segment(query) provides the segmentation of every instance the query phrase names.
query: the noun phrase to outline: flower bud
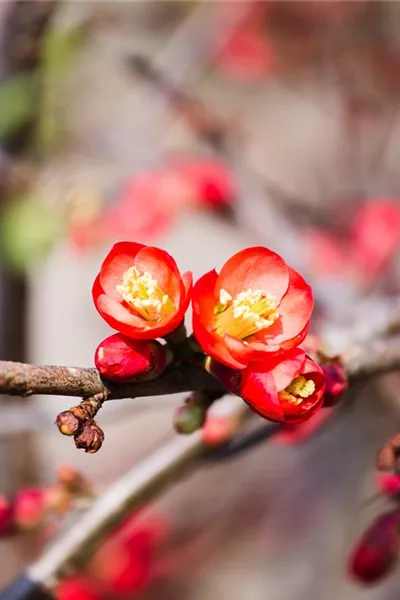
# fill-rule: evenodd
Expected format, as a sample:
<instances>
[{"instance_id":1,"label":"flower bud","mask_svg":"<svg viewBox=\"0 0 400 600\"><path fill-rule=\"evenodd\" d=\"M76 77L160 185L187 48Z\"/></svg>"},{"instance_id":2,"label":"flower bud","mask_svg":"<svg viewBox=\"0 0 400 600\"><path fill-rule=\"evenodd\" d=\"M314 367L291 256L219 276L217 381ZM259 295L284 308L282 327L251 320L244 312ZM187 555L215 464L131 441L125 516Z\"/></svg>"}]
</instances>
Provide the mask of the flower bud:
<instances>
[{"instance_id":1,"label":"flower bud","mask_svg":"<svg viewBox=\"0 0 400 600\"><path fill-rule=\"evenodd\" d=\"M378 472L377 475L377 485L380 491L384 494L390 497L400 497L400 475L396 473Z\"/></svg>"},{"instance_id":2,"label":"flower bud","mask_svg":"<svg viewBox=\"0 0 400 600\"><path fill-rule=\"evenodd\" d=\"M79 435L75 437L75 444L77 449L83 449L87 453L96 453L101 447L103 443L105 435L103 431L95 421L90 421L85 423L82 431Z\"/></svg>"},{"instance_id":3,"label":"flower bud","mask_svg":"<svg viewBox=\"0 0 400 600\"><path fill-rule=\"evenodd\" d=\"M16 532L15 526L13 506L8 502L4 496L0 496L0 537L5 537L11 535Z\"/></svg>"},{"instance_id":4,"label":"flower bud","mask_svg":"<svg viewBox=\"0 0 400 600\"><path fill-rule=\"evenodd\" d=\"M44 517L45 511L45 493L43 490L35 488L27 488L29 489L24 489L17 493L13 503L15 524L22 529L33 529L39 526Z\"/></svg>"},{"instance_id":5,"label":"flower bud","mask_svg":"<svg viewBox=\"0 0 400 600\"><path fill-rule=\"evenodd\" d=\"M117 333L103 340L97 348L95 352L95 363L96 367L102 376L111 380L118 382L127 382L145 378L156 377L164 370L167 364L166 350L160 343L154 340L134 340Z\"/></svg>"},{"instance_id":6,"label":"flower bud","mask_svg":"<svg viewBox=\"0 0 400 600\"><path fill-rule=\"evenodd\" d=\"M101 600L102 596L95 591L89 583L82 578L75 577L75 578L64 581L57 587L56 592L57 600Z\"/></svg>"},{"instance_id":7,"label":"flower bud","mask_svg":"<svg viewBox=\"0 0 400 600\"><path fill-rule=\"evenodd\" d=\"M347 375L343 367L336 363L331 363L333 364L322 365L322 369L324 374L325 380L324 406L329 407L334 406L340 399L341 394L348 388L348 380Z\"/></svg>"},{"instance_id":8,"label":"flower bud","mask_svg":"<svg viewBox=\"0 0 400 600\"><path fill-rule=\"evenodd\" d=\"M199 405L187 403L177 409L174 416L174 427L177 432L181 434L190 434L201 428L204 424L206 416L206 407Z\"/></svg>"},{"instance_id":9,"label":"flower bud","mask_svg":"<svg viewBox=\"0 0 400 600\"><path fill-rule=\"evenodd\" d=\"M56 420L56 424L59 430L62 434L67 436L71 436L75 435L79 433L83 425L81 421L71 410L67 410L62 412L58 414Z\"/></svg>"},{"instance_id":10,"label":"flower bud","mask_svg":"<svg viewBox=\"0 0 400 600\"><path fill-rule=\"evenodd\" d=\"M370 528L366 531L350 557L349 568L351 575L360 582L366 584L371 584L378 581L390 572L395 565L399 550L399 542L400 510L395 510L384 514L377 518Z\"/></svg>"}]
</instances>

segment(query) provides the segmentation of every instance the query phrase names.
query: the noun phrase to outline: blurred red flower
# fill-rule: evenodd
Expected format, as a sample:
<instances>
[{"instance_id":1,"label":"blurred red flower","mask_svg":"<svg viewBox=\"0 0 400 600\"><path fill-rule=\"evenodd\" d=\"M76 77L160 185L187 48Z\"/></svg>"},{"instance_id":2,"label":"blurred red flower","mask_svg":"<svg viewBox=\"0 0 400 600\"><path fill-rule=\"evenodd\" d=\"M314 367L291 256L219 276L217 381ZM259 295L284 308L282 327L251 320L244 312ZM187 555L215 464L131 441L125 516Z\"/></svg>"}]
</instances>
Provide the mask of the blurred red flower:
<instances>
[{"instance_id":1,"label":"blurred red flower","mask_svg":"<svg viewBox=\"0 0 400 600\"><path fill-rule=\"evenodd\" d=\"M109 325L123 334L134 339L153 339L164 336L174 330L182 321L190 301L192 282L192 274L188 272L181 275L173 258L164 250L131 242L119 242L113 246L102 265L93 287L93 300L98 311Z\"/></svg>"},{"instance_id":2,"label":"blurred red flower","mask_svg":"<svg viewBox=\"0 0 400 600\"><path fill-rule=\"evenodd\" d=\"M351 555L349 561L349 570L351 575L360 582L366 584L371 584L377 582L390 572L394 566L398 557L400 537L399 535L400 519L400 510L397 509L379 516L364 534Z\"/></svg>"},{"instance_id":3,"label":"blurred red flower","mask_svg":"<svg viewBox=\"0 0 400 600\"><path fill-rule=\"evenodd\" d=\"M218 276L215 270L203 275L196 284L193 291L193 330L197 341L207 355L234 369L243 369L252 361L299 345L306 335L313 306L313 298L311 288L297 272L286 264L280 256L264 247L252 247L239 252L226 262Z\"/></svg>"}]
</instances>

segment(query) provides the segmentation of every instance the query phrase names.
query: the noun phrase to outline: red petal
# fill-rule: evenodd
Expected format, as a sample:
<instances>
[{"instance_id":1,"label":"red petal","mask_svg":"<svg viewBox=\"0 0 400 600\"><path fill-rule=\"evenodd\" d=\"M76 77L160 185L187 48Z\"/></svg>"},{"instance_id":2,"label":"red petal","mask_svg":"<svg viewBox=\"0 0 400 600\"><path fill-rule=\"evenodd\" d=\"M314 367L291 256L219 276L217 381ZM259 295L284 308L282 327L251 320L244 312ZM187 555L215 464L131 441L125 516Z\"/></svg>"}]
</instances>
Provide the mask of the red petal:
<instances>
[{"instance_id":1,"label":"red petal","mask_svg":"<svg viewBox=\"0 0 400 600\"><path fill-rule=\"evenodd\" d=\"M148 272L157 282L159 286L165 293L169 295L173 302L176 308L179 306L180 298L180 274L176 262L167 252L156 247L144 246L137 254L135 258L134 264L140 273Z\"/></svg>"},{"instance_id":2,"label":"red petal","mask_svg":"<svg viewBox=\"0 0 400 600\"><path fill-rule=\"evenodd\" d=\"M241 393L242 398L262 417L279 422L284 420L284 414L279 399L278 394L272 374L268 372L258 372L254 371L250 368L243 370Z\"/></svg>"},{"instance_id":3,"label":"red petal","mask_svg":"<svg viewBox=\"0 0 400 600\"><path fill-rule=\"evenodd\" d=\"M116 286L121 284L123 279L123 275L130 267L134 265L135 258L138 252L144 247L143 244L138 244L134 242L119 242L114 245L102 264L100 271L100 283L105 293L109 296L117 300L122 297L116 289Z\"/></svg>"},{"instance_id":4,"label":"red petal","mask_svg":"<svg viewBox=\"0 0 400 600\"><path fill-rule=\"evenodd\" d=\"M221 287L225 289L234 297L239 293L248 289L261 289L273 295L278 303L279 303L286 292L289 284L289 272L288 267L283 259L277 254L263 247L252 247L239 252L229 259L223 266L216 285L216 294L218 298Z\"/></svg>"},{"instance_id":5,"label":"red petal","mask_svg":"<svg viewBox=\"0 0 400 600\"><path fill-rule=\"evenodd\" d=\"M283 356L276 366L272 368L271 373L274 379L276 388L278 392L284 390L300 372L301 372L306 360L306 355L304 351L298 348L289 352Z\"/></svg>"},{"instance_id":6,"label":"red petal","mask_svg":"<svg viewBox=\"0 0 400 600\"><path fill-rule=\"evenodd\" d=\"M135 315L121 304L104 294L99 295L95 304L97 309L105 321L113 328L130 337L136 337L132 335L136 331L140 334L150 330L145 320L140 317ZM139 337L143 337L141 334Z\"/></svg>"},{"instance_id":7,"label":"red petal","mask_svg":"<svg viewBox=\"0 0 400 600\"><path fill-rule=\"evenodd\" d=\"M199 319L194 316L193 319L193 332L196 340L205 353L211 356L211 357L225 365L234 369L243 369L247 366L247 362L241 362L232 356L226 346L218 335L210 332L204 327Z\"/></svg>"},{"instance_id":8,"label":"red petal","mask_svg":"<svg viewBox=\"0 0 400 600\"><path fill-rule=\"evenodd\" d=\"M181 278L183 287L181 294L181 310L186 311L190 302L191 298L193 283L193 276L192 272L188 271L183 274Z\"/></svg>"},{"instance_id":9,"label":"red petal","mask_svg":"<svg viewBox=\"0 0 400 600\"><path fill-rule=\"evenodd\" d=\"M195 285L193 291L192 305L193 309L193 330L197 341L206 354L208 354L220 362L235 369L242 369L247 365L247 361L241 361L231 355L223 338L213 331L214 321L214 309L217 301L214 295L214 288L217 278L217 274L214 270L207 273L200 278Z\"/></svg>"},{"instance_id":10,"label":"red petal","mask_svg":"<svg viewBox=\"0 0 400 600\"><path fill-rule=\"evenodd\" d=\"M260 332L254 336L256 339L266 341L272 339L274 344L280 344L297 337L300 334L306 334L305 328L307 327L313 308L313 296L311 288L300 275L293 269L289 267L290 279L288 290L279 305L278 310L280 317L272 326Z\"/></svg>"}]
</instances>

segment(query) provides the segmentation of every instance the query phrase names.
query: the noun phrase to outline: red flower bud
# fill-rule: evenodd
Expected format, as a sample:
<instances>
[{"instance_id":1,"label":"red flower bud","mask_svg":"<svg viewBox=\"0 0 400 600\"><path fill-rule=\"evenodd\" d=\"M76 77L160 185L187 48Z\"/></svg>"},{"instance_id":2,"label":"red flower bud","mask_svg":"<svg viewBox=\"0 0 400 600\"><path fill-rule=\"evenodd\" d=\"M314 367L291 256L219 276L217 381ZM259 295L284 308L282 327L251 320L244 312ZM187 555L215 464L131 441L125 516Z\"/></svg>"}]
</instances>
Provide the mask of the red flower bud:
<instances>
[{"instance_id":1,"label":"red flower bud","mask_svg":"<svg viewBox=\"0 0 400 600\"><path fill-rule=\"evenodd\" d=\"M313 307L312 291L302 277L277 254L263 247L253 247L240 251L226 262L219 275L215 271L211 271L199 279L193 290L193 329L196 340L207 355L233 369L244 369L251 362L269 359L272 354L276 354L298 346L306 336Z\"/></svg>"},{"instance_id":2,"label":"red flower bud","mask_svg":"<svg viewBox=\"0 0 400 600\"><path fill-rule=\"evenodd\" d=\"M334 406L340 399L341 394L348 388L348 380L346 372L343 367L335 363L328 365L322 365L322 369L325 377L325 383L324 406L329 407Z\"/></svg>"},{"instance_id":3,"label":"red flower bud","mask_svg":"<svg viewBox=\"0 0 400 600\"><path fill-rule=\"evenodd\" d=\"M396 473L378 472L377 475L377 485L381 492L391 497L396 496L400 497L400 475Z\"/></svg>"},{"instance_id":4,"label":"red flower bud","mask_svg":"<svg viewBox=\"0 0 400 600\"><path fill-rule=\"evenodd\" d=\"M350 557L349 564L349 570L351 575L360 582L366 584L371 584L377 582L390 572L395 565L399 550L399 542L400 510L395 510L378 517L368 530L364 534L362 538Z\"/></svg>"},{"instance_id":5,"label":"red flower bud","mask_svg":"<svg viewBox=\"0 0 400 600\"><path fill-rule=\"evenodd\" d=\"M190 272L181 275L173 258L166 252L157 248L131 242L122 242L115 244L105 259L93 287L93 299L97 309L105 321L116 330L133 339L154 339L172 332L182 321L190 301L192 282L192 276Z\"/></svg>"},{"instance_id":6,"label":"red flower bud","mask_svg":"<svg viewBox=\"0 0 400 600\"><path fill-rule=\"evenodd\" d=\"M167 363L166 350L158 341L134 340L126 337L120 334L115 334L108 337L100 343L95 352L95 364L101 375L116 382L129 381L133 381L139 378L156 377L163 371Z\"/></svg>"},{"instance_id":7,"label":"red flower bud","mask_svg":"<svg viewBox=\"0 0 400 600\"><path fill-rule=\"evenodd\" d=\"M11 535L16 532L15 527L13 506L8 502L4 496L0 496L0 537L5 537Z\"/></svg>"},{"instance_id":8,"label":"red flower bud","mask_svg":"<svg viewBox=\"0 0 400 600\"><path fill-rule=\"evenodd\" d=\"M56 596L58 600L101 600L102 596L95 591L88 582L81 578L76 577L65 581L59 585L56 591Z\"/></svg>"},{"instance_id":9,"label":"red flower bud","mask_svg":"<svg viewBox=\"0 0 400 600\"><path fill-rule=\"evenodd\" d=\"M45 504L45 493L42 489L32 488L19 491L13 501L14 517L17 526L24 529L32 529L38 527L44 518L46 505Z\"/></svg>"}]
</instances>

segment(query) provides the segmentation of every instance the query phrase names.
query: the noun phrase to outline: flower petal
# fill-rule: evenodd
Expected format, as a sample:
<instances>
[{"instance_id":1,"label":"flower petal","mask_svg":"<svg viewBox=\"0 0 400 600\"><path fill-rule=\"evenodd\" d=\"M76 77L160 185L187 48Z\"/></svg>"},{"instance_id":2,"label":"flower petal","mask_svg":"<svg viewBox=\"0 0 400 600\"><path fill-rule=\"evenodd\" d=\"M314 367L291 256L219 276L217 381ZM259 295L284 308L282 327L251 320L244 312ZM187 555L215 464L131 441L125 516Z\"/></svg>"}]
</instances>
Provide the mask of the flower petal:
<instances>
[{"instance_id":1,"label":"flower petal","mask_svg":"<svg viewBox=\"0 0 400 600\"><path fill-rule=\"evenodd\" d=\"M100 283L105 293L116 300L121 298L120 293L116 290L116 286L122 283L123 275L128 269L134 265L135 258L137 254L144 246L134 242L119 242L114 245L102 264L100 271Z\"/></svg>"},{"instance_id":2,"label":"flower petal","mask_svg":"<svg viewBox=\"0 0 400 600\"><path fill-rule=\"evenodd\" d=\"M243 361L232 356L227 347L224 339L213 330L214 322L214 309L217 301L214 295L214 288L218 276L215 270L207 273L200 278L195 285L193 291L192 305L193 309L193 331L197 341L205 353L210 355L216 360L234 369L242 369L247 365L247 361Z\"/></svg>"},{"instance_id":3,"label":"flower petal","mask_svg":"<svg viewBox=\"0 0 400 600\"><path fill-rule=\"evenodd\" d=\"M306 353L302 350L297 348L283 355L277 364L271 370L275 383L278 392L284 390L300 372L303 372L303 367L306 360Z\"/></svg>"},{"instance_id":4,"label":"flower petal","mask_svg":"<svg viewBox=\"0 0 400 600\"><path fill-rule=\"evenodd\" d=\"M263 247L253 247L242 250L229 259L223 266L217 281L216 291L218 297L220 288L226 289L234 298L239 293L248 289L261 289L273 295L278 303L279 303L288 289L289 281L289 270L284 260L277 254Z\"/></svg>"},{"instance_id":5,"label":"flower petal","mask_svg":"<svg viewBox=\"0 0 400 600\"><path fill-rule=\"evenodd\" d=\"M168 294L172 300L176 309L179 305L180 301L180 286L181 280L179 270L175 261L167 252L158 248L149 246L145 246L140 249L135 258L134 265L141 274L147 272L157 281L158 286L162 289L164 293Z\"/></svg>"},{"instance_id":6,"label":"flower petal","mask_svg":"<svg viewBox=\"0 0 400 600\"><path fill-rule=\"evenodd\" d=\"M251 407L251 408L261 416L267 419L280 422L284 421L284 414L279 399L273 376L270 372L257 372L249 368L243 371L242 377L241 396Z\"/></svg>"},{"instance_id":7,"label":"flower petal","mask_svg":"<svg viewBox=\"0 0 400 600\"><path fill-rule=\"evenodd\" d=\"M287 292L280 303L278 309L280 316L278 320L268 328L257 333L254 337L258 340L267 342L270 338L274 344L280 344L289 340L296 338L299 334L303 334L311 316L313 308L313 296L311 288L305 281L300 274L290 267L288 267L290 276L289 286Z\"/></svg>"}]
</instances>

